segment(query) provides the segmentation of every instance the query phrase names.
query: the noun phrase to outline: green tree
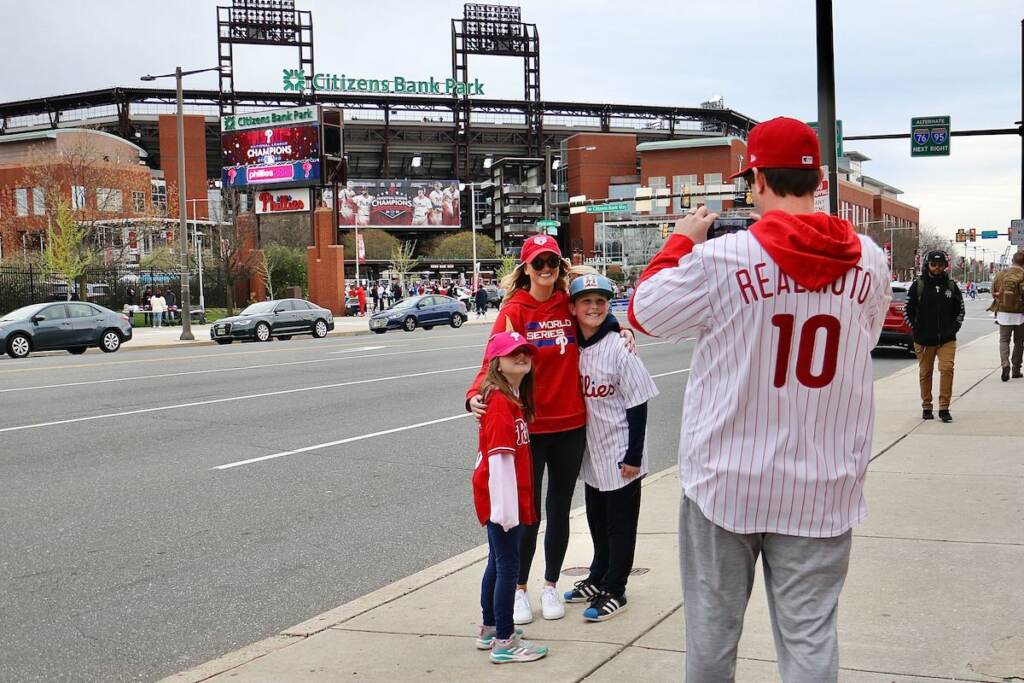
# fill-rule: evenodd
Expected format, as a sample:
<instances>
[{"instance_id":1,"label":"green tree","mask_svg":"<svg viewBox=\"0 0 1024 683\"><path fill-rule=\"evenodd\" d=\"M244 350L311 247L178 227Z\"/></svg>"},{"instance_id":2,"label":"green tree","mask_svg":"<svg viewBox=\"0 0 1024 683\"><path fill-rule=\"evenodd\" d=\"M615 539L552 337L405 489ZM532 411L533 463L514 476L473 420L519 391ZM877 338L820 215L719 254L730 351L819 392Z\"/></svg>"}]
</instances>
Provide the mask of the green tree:
<instances>
[{"instance_id":1,"label":"green tree","mask_svg":"<svg viewBox=\"0 0 1024 683\"><path fill-rule=\"evenodd\" d=\"M390 269L392 272L392 277L396 277L403 282L406 275L415 265L419 260L413 256L415 249L415 241L405 241L397 245L392 251L390 257Z\"/></svg>"},{"instance_id":2,"label":"green tree","mask_svg":"<svg viewBox=\"0 0 1024 683\"><path fill-rule=\"evenodd\" d=\"M162 246L155 249L140 259L140 268L168 271L180 271L180 253L166 246Z\"/></svg>"},{"instance_id":3,"label":"green tree","mask_svg":"<svg viewBox=\"0 0 1024 683\"><path fill-rule=\"evenodd\" d=\"M391 258L392 251L399 246L399 240L382 229L366 229L359 231L363 241L366 259L385 260ZM345 250L346 258L354 259L356 255L354 231L347 231L342 237L341 242Z\"/></svg>"},{"instance_id":4,"label":"green tree","mask_svg":"<svg viewBox=\"0 0 1024 683\"><path fill-rule=\"evenodd\" d=\"M268 292L273 299L282 296L285 288L291 286L299 287L305 292L307 285L307 262L305 250L300 248L280 245L271 245L263 249L263 260L259 267L267 283Z\"/></svg>"},{"instance_id":5,"label":"green tree","mask_svg":"<svg viewBox=\"0 0 1024 683\"><path fill-rule=\"evenodd\" d=\"M471 259L473 255L473 231L463 231L446 236L439 240L430 255L435 258L446 259ZM495 241L486 235L476 234L477 259L486 259L495 258L497 251Z\"/></svg>"},{"instance_id":6,"label":"green tree","mask_svg":"<svg viewBox=\"0 0 1024 683\"><path fill-rule=\"evenodd\" d=\"M509 255L502 256L501 264L496 272L496 276L499 280L503 278L514 270L518 264L518 260L514 257Z\"/></svg>"},{"instance_id":7,"label":"green tree","mask_svg":"<svg viewBox=\"0 0 1024 683\"><path fill-rule=\"evenodd\" d=\"M72 283L78 283L80 297L85 300L82 277L92 261L92 255L86 243L88 228L77 220L67 201L62 196L54 196L55 212L54 221L56 228L51 225L47 230L47 242L44 253L45 265L51 271L63 277L68 284L67 295L71 299Z\"/></svg>"}]
</instances>

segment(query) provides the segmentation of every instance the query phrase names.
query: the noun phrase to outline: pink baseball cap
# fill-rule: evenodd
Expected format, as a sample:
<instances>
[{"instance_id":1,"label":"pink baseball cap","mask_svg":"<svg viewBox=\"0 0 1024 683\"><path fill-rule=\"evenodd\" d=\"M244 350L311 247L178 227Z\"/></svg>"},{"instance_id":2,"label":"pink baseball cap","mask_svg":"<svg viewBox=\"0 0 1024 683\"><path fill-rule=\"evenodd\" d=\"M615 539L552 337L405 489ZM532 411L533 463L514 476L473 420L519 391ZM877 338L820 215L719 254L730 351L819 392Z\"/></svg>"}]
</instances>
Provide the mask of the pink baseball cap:
<instances>
[{"instance_id":1,"label":"pink baseball cap","mask_svg":"<svg viewBox=\"0 0 1024 683\"><path fill-rule=\"evenodd\" d=\"M492 336L488 342L485 353L485 360L489 362L492 358L507 356L521 348L525 348L530 354L534 354L536 351L535 347L522 335L517 332L501 332Z\"/></svg>"}]
</instances>

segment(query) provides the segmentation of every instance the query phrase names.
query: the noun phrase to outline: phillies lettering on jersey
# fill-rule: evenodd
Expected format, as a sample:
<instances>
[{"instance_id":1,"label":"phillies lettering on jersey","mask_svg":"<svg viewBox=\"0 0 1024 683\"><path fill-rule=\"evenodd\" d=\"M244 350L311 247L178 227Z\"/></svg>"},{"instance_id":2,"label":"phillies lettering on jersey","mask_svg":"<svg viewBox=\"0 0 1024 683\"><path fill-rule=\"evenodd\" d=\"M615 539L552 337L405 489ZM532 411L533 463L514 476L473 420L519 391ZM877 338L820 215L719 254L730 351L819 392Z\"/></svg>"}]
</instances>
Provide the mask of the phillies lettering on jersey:
<instances>
[{"instance_id":1,"label":"phillies lettering on jersey","mask_svg":"<svg viewBox=\"0 0 1024 683\"><path fill-rule=\"evenodd\" d=\"M629 430L626 414L627 409L643 404L659 394L657 388L639 357L629 352L622 337L613 333L605 336L595 344L580 349L580 367L587 410L587 446L580 472L580 479L592 487L604 491L618 490L636 479L623 479L619 466L626 454L629 443ZM644 476L650 472L645 441L639 476Z\"/></svg>"},{"instance_id":2,"label":"phillies lettering on jersey","mask_svg":"<svg viewBox=\"0 0 1024 683\"><path fill-rule=\"evenodd\" d=\"M832 537L843 533L867 515L862 491L874 428L873 376L870 353L878 338L892 292L885 254L868 237L849 235L851 262L840 266L836 280L811 288L800 286L778 265L753 231L743 231L694 246L686 237L672 236L659 256L662 268L639 283L631 305L631 318L650 334L675 341L697 334L686 393L679 451L681 481L685 492L712 522L735 533L777 533L810 537ZM826 248L812 256L831 266ZM809 222L839 221L817 214ZM801 257L792 248L786 258Z\"/></svg>"}]
</instances>

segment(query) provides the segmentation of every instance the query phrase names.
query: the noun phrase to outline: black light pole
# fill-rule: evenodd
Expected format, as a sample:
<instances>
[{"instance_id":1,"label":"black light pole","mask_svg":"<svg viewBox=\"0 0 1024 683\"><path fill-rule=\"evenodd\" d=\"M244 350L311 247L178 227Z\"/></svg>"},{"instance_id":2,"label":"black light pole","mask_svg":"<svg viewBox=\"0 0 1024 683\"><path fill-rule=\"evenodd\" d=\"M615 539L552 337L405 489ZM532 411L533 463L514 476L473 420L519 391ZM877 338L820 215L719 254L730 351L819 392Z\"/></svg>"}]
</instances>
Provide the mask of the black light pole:
<instances>
[{"instance_id":1,"label":"black light pole","mask_svg":"<svg viewBox=\"0 0 1024 683\"><path fill-rule=\"evenodd\" d=\"M142 76L140 80L148 82L161 78L173 76L176 80L176 92L177 106L176 121L179 207L179 232L181 263L180 285L181 291L181 309L182 329L179 340L188 341L195 340L191 331L190 280L188 253L187 214L186 205L183 104L183 95L182 80L183 76L210 71L219 71L219 67L184 71L178 66L173 74L153 75Z\"/></svg>"},{"instance_id":2,"label":"black light pole","mask_svg":"<svg viewBox=\"0 0 1024 683\"><path fill-rule=\"evenodd\" d=\"M838 213L838 173L837 162L835 94L835 70L834 61L832 0L816 0L817 81L818 93L818 124L822 161L828 167L829 201L829 213L834 215Z\"/></svg>"}]
</instances>

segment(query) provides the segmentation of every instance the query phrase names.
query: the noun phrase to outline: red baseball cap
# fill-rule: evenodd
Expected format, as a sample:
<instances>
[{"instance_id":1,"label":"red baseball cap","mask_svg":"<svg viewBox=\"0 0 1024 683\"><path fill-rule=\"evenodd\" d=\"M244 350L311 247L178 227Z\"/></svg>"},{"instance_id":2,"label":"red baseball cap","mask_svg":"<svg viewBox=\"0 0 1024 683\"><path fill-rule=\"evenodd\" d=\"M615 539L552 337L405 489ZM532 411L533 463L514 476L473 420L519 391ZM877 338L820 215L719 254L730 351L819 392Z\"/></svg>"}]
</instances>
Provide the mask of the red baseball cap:
<instances>
[{"instance_id":1,"label":"red baseball cap","mask_svg":"<svg viewBox=\"0 0 1024 683\"><path fill-rule=\"evenodd\" d=\"M536 353L536 348L521 335L517 332L501 332L494 335L489 339L485 352L485 360L489 362L493 358L506 356L511 354L520 348L524 348L531 354Z\"/></svg>"},{"instance_id":2,"label":"red baseball cap","mask_svg":"<svg viewBox=\"0 0 1024 683\"><path fill-rule=\"evenodd\" d=\"M746 166L737 173L730 176L730 180L741 176L754 168L818 169L821 165L819 140L813 129L804 122L786 117L778 117L757 125L749 133L747 144L748 157Z\"/></svg>"},{"instance_id":3,"label":"red baseball cap","mask_svg":"<svg viewBox=\"0 0 1024 683\"><path fill-rule=\"evenodd\" d=\"M534 257L542 253L549 252L553 253L560 258L562 257L556 238L546 235L535 235L528 238L524 243L521 252L521 263L527 263L532 261Z\"/></svg>"}]
</instances>

